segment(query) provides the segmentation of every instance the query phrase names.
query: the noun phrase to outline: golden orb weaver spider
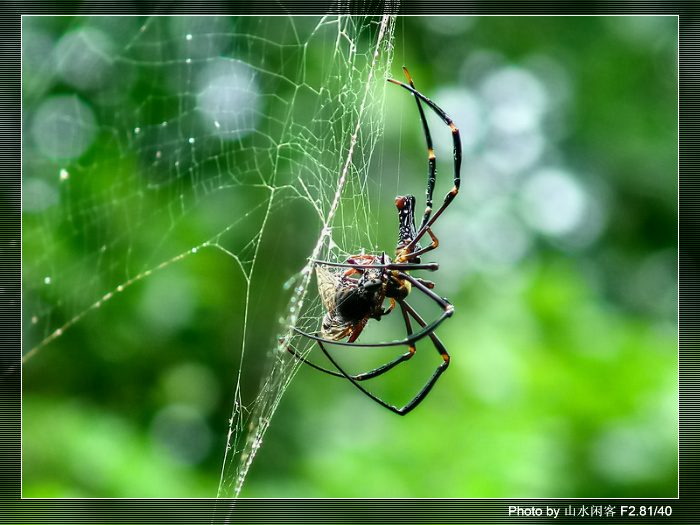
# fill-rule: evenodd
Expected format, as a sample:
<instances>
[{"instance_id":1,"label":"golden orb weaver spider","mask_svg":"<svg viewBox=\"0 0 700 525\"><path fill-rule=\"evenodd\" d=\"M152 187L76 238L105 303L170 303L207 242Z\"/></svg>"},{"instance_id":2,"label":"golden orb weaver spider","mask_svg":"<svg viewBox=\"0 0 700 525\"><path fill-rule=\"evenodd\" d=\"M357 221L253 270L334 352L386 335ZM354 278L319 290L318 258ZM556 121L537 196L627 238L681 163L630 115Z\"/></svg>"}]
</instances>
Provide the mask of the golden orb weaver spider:
<instances>
[{"instance_id":1,"label":"golden orb weaver spider","mask_svg":"<svg viewBox=\"0 0 700 525\"><path fill-rule=\"evenodd\" d=\"M434 283L412 276L407 272L415 270L438 270L438 264L421 264L420 256L436 248L439 242L430 228L456 196L459 190L462 155L460 134L450 118L440 107L416 90L407 69L403 67L408 84L392 79L387 80L404 88L415 96L428 150L428 183L426 193L426 208L419 229L415 228L415 197L411 195L396 197L395 202L399 216L399 235L394 260L385 254L359 254L348 257L344 263L310 260L315 264L319 291L323 305L326 309L320 334L309 334L294 328L300 335L317 341L320 348L338 372L326 369L307 360L292 349L288 349L297 359L325 373L347 379L366 395L384 407L400 415L405 415L413 409L425 398L449 364L450 357L444 345L434 332L442 322L453 314L454 308L451 303L433 292ZM415 355L415 342L428 336L443 360L419 392L405 405L399 408L384 401L364 388L359 382L379 376ZM454 148L454 186L447 194L440 208L432 215L432 195L436 179L436 162L431 135L421 103L427 104L451 129ZM350 375L344 371L322 344L329 343L345 346L375 347L408 346L408 350L391 361L365 373ZM359 344L355 342L370 319L379 320L393 310L398 302L403 316L407 333L406 339L387 343ZM412 288L418 289L443 308L443 313L429 325L405 300ZM427 234L432 243L423 249L418 242ZM417 332L413 331L411 319L422 328ZM386 298L390 300L390 308L384 309L383 304ZM339 341L347 336L347 342ZM332 272L328 267L339 269Z\"/></svg>"}]
</instances>

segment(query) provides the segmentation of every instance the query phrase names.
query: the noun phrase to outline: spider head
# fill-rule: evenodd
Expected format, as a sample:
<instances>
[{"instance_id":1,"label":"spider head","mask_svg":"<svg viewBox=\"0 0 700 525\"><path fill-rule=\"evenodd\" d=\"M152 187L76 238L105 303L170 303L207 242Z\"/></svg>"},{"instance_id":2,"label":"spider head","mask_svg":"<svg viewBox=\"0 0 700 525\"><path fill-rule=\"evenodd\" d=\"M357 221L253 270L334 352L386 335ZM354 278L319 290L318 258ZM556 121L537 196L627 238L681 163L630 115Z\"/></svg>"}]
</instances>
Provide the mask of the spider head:
<instances>
[{"instance_id":1,"label":"spider head","mask_svg":"<svg viewBox=\"0 0 700 525\"><path fill-rule=\"evenodd\" d=\"M415 215L415 197L411 195L406 196L400 196L396 197L395 202L399 216L399 233L396 251L397 261L399 257L404 257L405 260L400 262L420 263L420 257L405 257L406 255L414 252L420 250L420 245L416 243L406 251L406 247L416 238Z\"/></svg>"}]
</instances>

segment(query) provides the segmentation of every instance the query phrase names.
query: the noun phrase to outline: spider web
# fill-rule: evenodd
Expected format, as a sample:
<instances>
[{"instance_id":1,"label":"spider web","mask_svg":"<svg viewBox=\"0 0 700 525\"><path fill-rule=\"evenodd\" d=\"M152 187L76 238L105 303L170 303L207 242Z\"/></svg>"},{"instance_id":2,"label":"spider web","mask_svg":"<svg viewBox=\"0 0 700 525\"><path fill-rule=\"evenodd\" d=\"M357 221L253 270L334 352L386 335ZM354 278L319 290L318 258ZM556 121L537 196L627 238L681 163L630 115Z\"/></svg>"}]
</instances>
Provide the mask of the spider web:
<instances>
[{"instance_id":1,"label":"spider web","mask_svg":"<svg viewBox=\"0 0 700 525\"><path fill-rule=\"evenodd\" d=\"M358 50L352 42L368 28L340 26L339 38L347 39L348 52L339 63L348 70L338 73L337 80L345 79L342 98L347 100L352 111L329 117L326 123L341 130L329 151L334 154L333 168L322 177L311 179L315 187L312 191L302 179L298 179L308 197L312 200L323 226L319 237L310 255L309 259L328 258L342 246L347 250L356 251L363 245L369 245L370 241L367 227L370 211L368 205L367 180L369 161L380 132L379 125L371 115L377 113L385 82L376 83L375 76L382 80L389 66L391 55L389 45L394 20L385 17L379 22L376 34L367 39L367 44L374 47L361 53L361 61L371 60L357 69L354 63ZM318 299L312 307L304 307L311 278L313 264L307 263L301 271L284 284L285 289L293 289L287 317L280 321L286 332L275 350L270 373L266 375L249 417L239 403L240 391L237 391L231 430L219 491L221 495L239 494L249 469L283 393L300 364L287 351L292 339L292 329L302 318L300 313L305 312L303 319L319 319L323 312ZM312 154L322 157L327 151L325 146ZM227 455L234 451L233 468ZM340 245L336 243L335 238L339 238ZM307 352L312 345L308 342Z\"/></svg>"},{"instance_id":2,"label":"spider web","mask_svg":"<svg viewBox=\"0 0 700 525\"><path fill-rule=\"evenodd\" d=\"M240 273L243 306L238 373L230 386L235 393L218 496L238 496L280 399L299 365L286 350L298 320L319 319L320 304L305 304L312 273L302 259L279 264L287 284L279 287L269 277L275 261L270 261L266 245L296 240L310 248L309 258L329 258L374 245L369 218L373 213L368 196L369 162L383 126L381 111L391 53L393 18L329 16L321 18L294 17L229 19L225 17L79 18L73 21L25 18L23 29L23 109L25 114L23 163L23 363L31 367L90 318L91 313L167 269L176 268L205 253L217 252L232 260L231 271ZM268 312L263 325L276 327L265 351L250 314L261 295L279 294L280 309ZM278 230L278 217L291 212L311 217L312 231ZM257 372L261 360L267 370ZM246 385L259 380L256 389Z\"/></svg>"}]
</instances>

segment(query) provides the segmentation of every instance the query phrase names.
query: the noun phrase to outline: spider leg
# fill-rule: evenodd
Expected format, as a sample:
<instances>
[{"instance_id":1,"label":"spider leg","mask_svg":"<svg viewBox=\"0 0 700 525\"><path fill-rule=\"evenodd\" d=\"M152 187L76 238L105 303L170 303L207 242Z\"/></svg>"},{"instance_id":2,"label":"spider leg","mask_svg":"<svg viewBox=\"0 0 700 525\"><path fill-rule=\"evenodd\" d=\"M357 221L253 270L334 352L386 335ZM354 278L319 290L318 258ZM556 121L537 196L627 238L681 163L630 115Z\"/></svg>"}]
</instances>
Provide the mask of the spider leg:
<instances>
[{"instance_id":1,"label":"spider leg","mask_svg":"<svg viewBox=\"0 0 700 525\"><path fill-rule=\"evenodd\" d=\"M434 330L446 319L454 314L454 306L446 299L440 297L432 290L434 283L417 278L403 272L398 272L398 276L402 279L408 280L412 285L421 291L443 308L443 314L427 326L424 322L418 315L405 301L397 299L403 310L408 309L412 316L417 320L423 329L413 335L410 330L406 339L407 343L420 340L427 335L432 338Z\"/></svg>"},{"instance_id":2,"label":"spider leg","mask_svg":"<svg viewBox=\"0 0 700 525\"><path fill-rule=\"evenodd\" d=\"M435 263L424 264L406 263L397 263L395 262L383 264L364 264L344 263L330 262L310 258L308 261L312 263L326 266L337 267L363 269L376 269L399 270L404 270L408 271L413 270L423 270L436 271L440 267Z\"/></svg>"},{"instance_id":3,"label":"spider leg","mask_svg":"<svg viewBox=\"0 0 700 525\"><path fill-rule=\"evenodd\" d=\"M425 233L428 233L431 238L431 244L424 248L407 253L402 253L397 259L411 260L421 255L438 247L439 241L433 233L430 228L426 228ZM411 242L407 246L413 244L415 248L415 243Z\"/></svg>"},{"instance_id":4,"label":"spider leg","mask_svg":"<svg viewBox=\"0 0 700 525\"><path fill-rule=\"evenodd\" d=\"M361 381L376 377L390 370L398 364L411 358L415 353L415 344L410 344L409 350L391 361L372 370L358 375L349 376L352 380ZM286 348L288 352L295 356L296 359L318 370L337 377L346 377L344 374L326 369L307 360L289 347ZM407 311L402 307L402 312L406 326L408 335L412 335L412 330ZM318 344L324 353L327 353L320 339L317 339ZM298 333L304 333L297 330ZM360 347L365 345L356 345Z\"/></svg>"},{"instance_id":5,"label":"spider leg","mask_svg":"<svg viewBox=\"0 0 700 525\"><path fill-rule=\"evenodd\" d=\"M434 152L432 139L428 124L421 103L420 98L414 95L417 105L423 129L428 151L428 183L426 191L426 206L425 213L421 222L419 230L425 226L429 219L432 209L432 199L433 191L436 179L436 158ZM403 69L406 76L411 87L415 90L414 84L405 66Z\"/></svg>"},{"instance_id":6,"label":"spider leg","mask_svg":"<svg viewBox=\"0 0 700 525\"><path fill-rule=\"evenodd\" d=\"M413 352L409 351L399 356L393 360L375 369L368 372L349 377L353 380L360 381L376 377L386 372L398 364L410 358L415 351L415 348ZM317 370L333 376L346 378L346 376L339 372L329 370L318 365L308 360L289 347L287 347L287 351L293 355L298 360L308 365ZM327 353L321 341L317 340L319 346L325 354Z\"/></svg>"},{"instance_id":7,"label":"spider leg","mask_svg":"<svg viewBox=\"0 0 700 525\"><path fill-rule=\"evenodd\" d=\"M415 319L422 328L426 328L427 326L425 322L415 310L404 300L400 300L400 305L405 316L409 315ZM438 351L446 363L448 363L444 365L445 369L449 364L450 357L444 346L437 336L434 332L430 332L429 336L435 345Z\"/></svg>"},{"instance_id":8,"label":"spider leg","mask_svg":"<svg viewBox=\"0 0 700 525\"><path fill-rule=\"evenodd\" d=\"M416 97L428 105L450 128L452 132L453 144L454 148L453 152L454 160L454 186L446 195L443 203L436 213L426 222L422 222L415 238L404 248L408 254L413 249L415 245L456 196L458 192L461 180L460 175L462 159L462 154L461 139L458 128L454 124L450 117L438 106L428 98L410 85L392 79L387 80L404 88L410 92Z\"/></svg>"},{"instance_id":9,"label":"spider leg","mask_svg":"<svg viewBox=\"0 0 700 525\"><path fill-rule=\"evenodd\" d=\"M439 297L435 292L433 292L429 285L425 283L421 280L403 272L398 272L399 278L408 280L414 286L419 289L440 305L444 310L444 315L447 317L451 316L454 311L454 307L447 299Z\"/></svg>"},{"instance_id":10,"label":"spider leg","mask_svg":"<svg viewBox=\"0 0 700 525\"><path fill-rule=\"evenodd\" d=\"M361 385L359 381L348 375L337 363L326 349L320 344L322 350L331 363L340 371L342 375L366 395L382 406L390 410L399 415L404 415L408 413L413 409L425 398L437 381L440 375L446 370L449 365L449 355L440 339L431 331L428 335L443 359L442 363L440 363L431 376L414 398L401 408L389 404L370 392ZM424 321L404 300L398 300L403 312L407 325L407 331L411 331L408 315L414 318L424 330L429 327ZM408 359L415 351L413 346L408 351L409 356L402 360ZM401 361L401 355L395 362L389 363L393 366ZM390 368L386 368L382 371L386 371ZM409 332L409 339L411 335Z\"/></svg>"},{"instance_id":11,"label":"spider leg","mask_svg":"<svg viewBox=\"0 0 700 525\"><path fill-rule=\"evenodd\" d=\"M416 277L413 278L425 286L430 289L433 289L435 285L436 284L431 281L426 280Z\"/></svg>"},{"instance_id":12,"label":"spider leg","mask_svg":"<svg viewBox=\"0 0 700 525\"><path fill-rule=\"evenodd\" d=\"M315 369L328 374L339 377L345 377L341 373L329 370L322 367L313 363L313 362L309 361L291 348L287 347L287 351L294 356L297 360L310 366Z\"/></svg>"},{"instance_id":13,"label":"spider leg","mask_svg":"<svg viewBox=\"0 0 700 525\"><path fill-rule=\"evenodd\" d=\"M348 378L352 381L361 381L374 378L387 372L400 363L410 359L415 353L415 346L412 344L408 351L400 355L391 361L372 370L353 376L346 375L334 361L331 361L341 373L326 371L334 375ZM328 352L320 341L318 341L319 346L328 357ZM321 367L313 366L318 369Z\"/></svg>"},{"instance_id":14,"label":"spider leg","mask_svg":"<svg viewBox=\"0 0 700 525\"><path fill-rule=\"evenodd\" d=\"M427 336L441 324L444 320L452 315L454 311L454 307L448 302L446 302L447 305L442 315L418 332L413 333L404 339L390 342L378 343L366 343L358 344L350 342L335 341L323 338L317 335L304 332L296 328L292 328L295 332L307 338L326 343L342 346L348 346L355 347L360 346L370 348L380 348L394 346L405 346L422 339Z\"/></svg>"}]
</instances>

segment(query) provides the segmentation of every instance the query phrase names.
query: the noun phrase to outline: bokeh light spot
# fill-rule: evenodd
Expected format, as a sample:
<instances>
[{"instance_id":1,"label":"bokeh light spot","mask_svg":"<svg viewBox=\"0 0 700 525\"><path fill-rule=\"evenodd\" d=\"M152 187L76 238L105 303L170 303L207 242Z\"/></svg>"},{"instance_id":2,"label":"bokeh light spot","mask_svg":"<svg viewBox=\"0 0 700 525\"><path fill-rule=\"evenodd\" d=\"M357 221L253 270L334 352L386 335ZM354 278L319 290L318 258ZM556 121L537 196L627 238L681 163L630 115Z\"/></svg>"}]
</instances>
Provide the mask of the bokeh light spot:
<instances>
[{"instance_id":1,"label":"bokeh light spot","mask_svg":"<svg viewBox=\"0 0 700 525\"><path fill-rule=\"evenodd\" d=\"M211 124L213 131L223 139L236 140L254 131L260 123L262 101L254 70L245 63L235 60L220 58L206 68L203 73L203 86L197 98L198 106L202 111L206 122Z\"/></svg>"},{"instance_id":2,"label":"bokeh light spot","mask_svg":"<svg viewBox=\"0 0 700 525\"><path fill-rule=\"evenodd\" d=\"M79 158L94 142L96 135L96 123L92 109L76 96L66 96L62 95L48 99L37 110L34 116L31 130L32 136L36 145L45 157L56 160L73 160Z\"/></svg>"}]
</instances>

